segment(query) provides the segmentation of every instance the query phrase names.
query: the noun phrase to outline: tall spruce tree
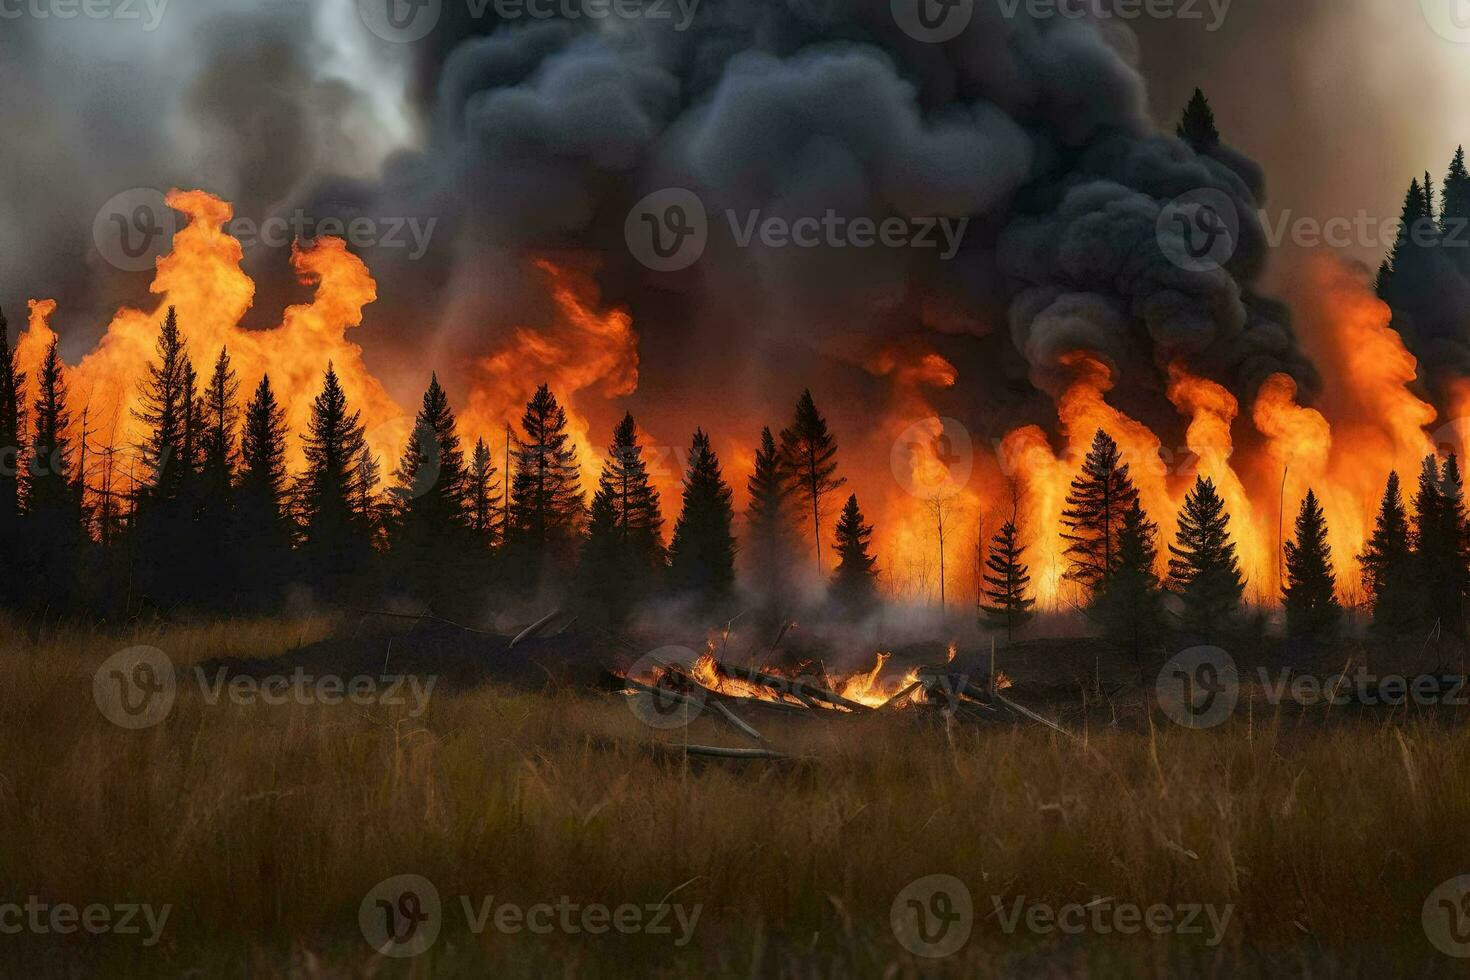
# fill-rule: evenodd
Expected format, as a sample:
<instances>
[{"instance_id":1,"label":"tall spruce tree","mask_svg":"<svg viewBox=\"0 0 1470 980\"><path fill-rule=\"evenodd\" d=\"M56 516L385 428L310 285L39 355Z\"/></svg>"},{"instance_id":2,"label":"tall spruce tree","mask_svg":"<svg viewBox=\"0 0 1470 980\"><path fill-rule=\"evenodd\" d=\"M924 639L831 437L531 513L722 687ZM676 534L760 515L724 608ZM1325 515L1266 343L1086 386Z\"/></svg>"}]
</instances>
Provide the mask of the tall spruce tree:
<instances>
[{"instance_id":1,"label":"tall spruce tree","mask_svg":"<svg viewBox=\"0 0 1470 980\"><path fill-rule=\"evenodd\" d=\"M1218 147L1220 140L1213 113L1208 101L1201 89L1196 88L1182 115L1181 120L1176 129L1177 136L1189 144L1197 153L1206 154Z\"/></svg>"},{"instance_id":2,"label":"tall spruce tree","mask_svg":"<svg viewBox=\"0 0 1470 980\"><path fill-rule=\"evenodd\" d=\"M792 593L793 568L799 549L790 480L782 465L780 453L770 428L765 426L754 459L753 471L747 483L746 542L743 551L745 576L750 589L760 597L760 615L763 627L777 627L775 620L788 616Z\"/></svg>"},{"instance_id":3,"label":"tall spruce tree","mask_svg":"<svg viewBox=\"0 0 1470 980\"><path fill-rule=\"evenodd\" d=\"M1318 640L1331 636L1337 630L1342 611L1335 593L1335 582L1325 516L1315 493L1309 489L1295 522L1295 540L1285 543L1286 582L1283 591L1287 634L1294 638Z\"/></svg>"},{"instance_id":4,"label":"tall spruce tree","mask_svg":"<svg viewBox=\"0 0 1470 980\"><path fill-rule=\"evenodd\" d=\"M25 416L24 401L25 373L19 370L16 349L10 342L6 317L0 310L0 540L14 541L23 504L22 486L25 460L24 427Z\"/></svg>"},{"instance_id":5,"label":"tall spruce tree","mask_svg":"<svg viewBox=\"0 0 1470 980\"><path fill-rule=\"evenodd\" d=\"M821 554L821 516L823 499L846 483L846 479L836 476L836 443L829 430L825 419L818 410L809 390L805 390L798 402L793 423L781 432L781 461L790 478L795 495L805 506L811 517L818 575L822 575Z\"/></svg>"},{"instance_id":6,"label":"tall spruce tree","mask_svg":"<svg viewBox=\"0 0 1470 980\"><path fill-rule=\"evenodd\" d=\"M982 608L988 627L1005 630L1008 643L1013 641L1015 633L1034 617L1035 598L1030 595L1030 577L1028 568L1022 561L1026 548L1018 541L1018 530L1013 520L1007 520L992 539L986 559L982 591L984 598Z\"/></svg>"},{"instance_id":7,"label":"tall spruce tree","mask_svg":"<svg viewBox=\"0 0 1470 980\"><path fill-rule=\"evenodd\" d=\"M707 435L696 428L691 445L688 467L684 475L681 512L676 522L670 547L669 584L675 592L693 597L699 603L706 606L718 603L730 596L734 585L735 540L733 534L732 490L723 478L719 460Z\"/></svg>"},{"instance_id":8,"label":"tall spruce tree","mask_svg":"<svg viewBox=\"0 0 1470 980\"><path fill-rule=\"evenodd\" d=\"M394 477L391 545L398 584L407 592L442 608L464 597L470 516L468 509L469 480L453 413L437 376L433 374Z\"/></svg>"},{"instance_id":9,"label":"tall spruce tree","mask_svg":"<svg viewBox=\"0 0 1470 980\"><path fill-rule=\"evenodd\" d=\"M1465 227L1470 223L1470 171L1467 171L1464 149L1461 145L1456 151L1442 186L1440 217L1441 226L1447 235L1462 243L1470 241L1470 228Z\"/></svg>"},{"instance_id":10,"label":"tall spruce tree","mask_svg":"<svg viewBox=\"0 0 1470 980\"><path fill-rule=\"evenodd\" d=\"M1239 567L1235 547L1229 536L1229 516L1212 480L1200 476L1186 498L1180 514L1177 543L1170 545L1169 587L1182 601L1181 625L1186 632L1205 637L1215 635L1230 624L1240 607L1245 583Z\"/></svg>"},{"instance_id":11,"label":"tall spruce tree","mask_svg":"<svg viewBox=\"0 0 1470 980\"><path fill-rule=\"evenodd\" d=\"M583 594L598 606L610 621L621 624L636 603L650 595L658 582L667 560L662 540L659 495L650 482L632 415L628 413L617 425L591 506L587 539L581 558L579 577Z\"/></svg>"},{"instance_id":12,"label":"tall spruce tree","mask_svg":"<svg viewBox=\"0 0 1470 980\"><path fill-rule=\"evenodd\" d=\"M873 526L865 523L856 495L851 493L842 511L836 529L835 546L838 557L838 564L833 577L831 591L833 599L846 609L859 614L869 612L877 605L878 599L876 559L870 552Z\"/></svg>"},{"instance_id":13,"label":"tall spruce tree","mask_svg":"<svg viewBox=\"0 0 1470 980\"><path fill-rule=\"evenodd\" d=\"M511 553L510 564L521 572L523 586L536 584L547 565L567 570L574 563L583 528L585 506L576 454L566 431L566 414L546 385L542 384L529 402L521 420L522 435L517 438L512 455L514 466L506 539Z\"/></svg>"},{"instance_id":14,"label":"tall spruce tree","mask_svg":"<svg viewBox=\"0 0 1470 980\"><path fill-rule=\"evenodd\" d=\"M67 392L57 340L52 339L37 376L32 412L31 443L27 461L25 493L28 515L28 527L21 565L21 579L27 582L26 593L38 604L75 603L79 598L76 594L85 541L82 484L75 471L74 448L68 433L71 423Z\"/></svg>"},{"instance_id":15,"label":"tall spruce tree","mask_svg":"<svg viewBox=\"0 0 1470 980\"><path fill-rule=\"evenodd\" d=\"M480 437L473 448L468 475L467 492L467 509L470 529L482 549L493 548L499 540L501 531L500 482L497 478L498 472L488 445Z\"/></svg>"},{"instance_id":16,"label":"tall spruce tree","mask_svg":"<svg viewBox=\"0 0 1470 980\"><path fill-rule=\"evenodd\" d=\"M239 426L238 381L226 349L221 347L203 395L199 423L201 431L201 460L197 488L197 525L193 550L198 559L197 571L201 577L199 591L211 601L225 601L238 587L239 570L235 566L236 554L233 541L234 479L239 460L237 434Z\"/></svg>"},{"instance_id":17,"label":"tall spruce tree","mask_svg":"<svg viewBox=\"0 0 1470 980\"><path fill-rule=\"evenodd\" d=\"M253 604L269 604L291 578L293 530L289 507L286 457L288 436L285 410L278 404L268 375L263 377L245 408L240 439L240 467L235 496L236 505L232 527L232 549L245 596Z\"/></svg>"},{"instance_id":18,"label":"tall spruce tree","mask_svg":"<svg viewBox=\"0 0 1470 980\"><path fill-rule=\"evenodd\" d=\"M1416 567L1412 550L1412 536L1398 474L1392 471L1389 476L1372 535L1359 556L1364 588L1371 607L1373 630L1383 636L1395 636L1409 631L1422 617L1420 593L1415 581Z\"/></svg>"},{"instance_id":19,"label":"tall spruce tree","mask_svg":"<svg viewBox=\"0 0 1470 980\"><path fill-rule=\"evenodd\" d=\"M1096 595L1119 561L1118 535L1126 513L1138 499L1138 492L1130 478L1128 464L1122 462L1117 444L1107 433L1098 429L1078 476L1072 482L1062 517L1065 530L1061 535L1067 546L1064 553L1069 562L1068 578L1081 584L1092 598Z\"/></svg>"},{"instance_id":20,"label":"tall spruce tree","mask_svg":"<svg viewBox=\"0 0 1470 980\"><path fill-rule=\"evenodd\" d=\"M1091 606L1090 614L1100 625L1107 640L1132 659L1143 677L1152 652L1164 636L1163 594L1155 570L1158 556L1156 544L1157 526L1147 518L1138 499L1134 497L1124 515L1117 537L1117 562Z\"/></svg>"},{"instance_id":21,"label":"tall spruce tree","mask_svg":"<svg viewBox=\"0 0 1470 980\"><path fill-rule=\"evenodd\" d=\"M156 360L149 364L146 375L140 386L140 408L132 410L133 417L147 430L140 450L146 478L145 502L174 501L179 497L185 480L186 458L186 430L192 409L187 349L179 329L176 308L169 307L156 344Z\"/></svg>"},{"instance_id":22,"label":"tall spruce tree","mask_svg":"<svg viewBox=\"0 0 1470 980\"><path fill-rule=\"evenodd\" d=\"M328 364L322 389L313 402L306 432L301 435L306 467L298 482L297 495L302 527L302 561L309 576L329 597L341 597L359 587L372 558L371 530L361 513L362 460L365 449L364 429L358 412L351 410L333 366Z\"/></svg>"},{"instance_id":23,"label":"tall spruce tree","mask_svg":"<svg viewBox=\"0 0 1470 980\"><path fill-rule=\"evenodd\" d=\"M1378 279L1380 296L1395 312L1412 307L1423 292L1431 286L1437 271L1431 254L1439 240L1439 228L1432 216L1432 203L1427 189L1415 177L1405 195L1397 237Z\"/></svg>"},{"instance_id":24,"label":"tall spruce tree","mask_svg":"<svg viewBox=\"0 0 1470 980\"><path fill-rule=\"evenodd\" d=\"M1465 630L1463 601L1467 590L1468 535L1462 483L1456 458L1450 454L1441 465L1432 455L1424 459L1415 500L1414 543L1415 561L1418 568L1417 583L1422 592L1428 617L1455 636L1462 636Z\"/></svg>"}]
</instances>

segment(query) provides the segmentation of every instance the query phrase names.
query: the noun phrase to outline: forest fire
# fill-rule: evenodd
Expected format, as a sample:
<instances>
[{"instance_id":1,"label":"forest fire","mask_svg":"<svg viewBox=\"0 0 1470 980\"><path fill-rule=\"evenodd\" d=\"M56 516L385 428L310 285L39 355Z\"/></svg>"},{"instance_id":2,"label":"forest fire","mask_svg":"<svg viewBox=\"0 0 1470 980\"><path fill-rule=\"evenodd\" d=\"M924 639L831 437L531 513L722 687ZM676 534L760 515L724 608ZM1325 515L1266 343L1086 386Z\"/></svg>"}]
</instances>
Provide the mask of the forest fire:
<instances>
[{"instance_id":1,"label":"forest fire","mask_svg":"<svg viewBox=\"0 0 1470 980\"><path fill-rule=\"evenodd\" d=\"M1344 415L1337 433L1323 410L1299 404L1297 382L1285 372L1265 377L1245 414L1237 396L1178 357L1167 365L1166 398L1184 422L1184 447L1172 457L1158 432L1110 403L1118 372L1106 356L1086 349L1067 351L1057 361L1071 378L1055 401L1061 452L1043 428L1026 425L1003 434L995 461L957 453L955 423L935 416L932 394L965 384L959 368L933 350L913 345L883 348L865 367L893 388L880 432L894 447L889 467L858 465L849 481L865 500L877 501L875 542L883 556L885 590L894 597L965 596L977 588L971 548L1014 514L1042 608L1057 609L1082 600L1067 578L1066 499L1082 459L1099 429L1114 438L1148 516L1159 526L1156 573L1167 577L1179 509L1197 476L1212 480L1229 511L1231 536L1253 599L1268 606L1279 602L1283 529L1309 489L1315 490L1328 516L1339 591L1347 599L1359 592L1357 563L1387 471L1411 475L1429 452L1434 409L1410 391L1417 364L1388 324L1388 311L1345 271L1324 263L1314 280L1322 315L1331 322L1324 354L1341 369L1324 402ZM371 451L391 466L407 441L412 419L366 366L362 347L348 338L378 293L367 267L336 237L294 244L290 261L300 281L316 290L311 302L288 307L273 330L247 330L240 324L254 301L255 285L242 269L242 247L225 229L233 214L230 204L201 191L173 191L167 201L188 219L159 265L151 289L160 300L153 310L120 309L95 348L67 370L67 383L86 400L71 420L74 439L114 448L138 443L139 378L146 378L162 314L173 307L199 371L225 347L246 391L268 372L293 432L304 429L325 364L333 363L351 405L361 413ZM598 405L633 394L639 383L638 333L627 309L601 310L597 286L585 260L567 256L530 262L557 314L546 325L521 327L474 363L467 377L463 432L502 445L536 386L547 382L563 401L585 491L595 486L604 455L587 404ZM18 365L34 378L52 341L53 300L35 300L18 345ZM836 682L857 703L881 702L902 688L907 677L882 682L883 655L873 667ZM683 466L676 451L674 467L650 467L666 507L678 498ZM732 474L751 472L749 445L739 442L729 461ZM742 684L730 678L701 677L720 691ZM293 471L302 461L295 439L288 455ZM1470 405L1469 385L1450 386ZM1237 432L1252 449L1237 454ZM87 465L102 466L100 452Z\"/></svg>"}]
</instances>

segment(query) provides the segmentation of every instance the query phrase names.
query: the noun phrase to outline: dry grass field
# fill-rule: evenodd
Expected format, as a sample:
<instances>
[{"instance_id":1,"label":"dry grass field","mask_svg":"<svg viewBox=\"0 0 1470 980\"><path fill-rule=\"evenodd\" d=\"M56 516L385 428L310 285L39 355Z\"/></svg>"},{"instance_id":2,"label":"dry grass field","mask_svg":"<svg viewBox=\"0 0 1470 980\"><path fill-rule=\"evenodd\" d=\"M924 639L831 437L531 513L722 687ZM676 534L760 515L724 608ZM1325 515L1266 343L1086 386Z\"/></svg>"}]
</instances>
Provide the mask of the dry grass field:
<instances>
[{"instance_id":1,"label":"dry grass field","mask_svg":"<svg viewBox=\"0 0 1470 980\"><path fill-rule=\"evenodd\" d=\"M476 688L398 704L249 703L199 690L188 665L223 654L271 655L326 635L336 623L309 620L137 628L123 635L61 630L9 641L0 662L0 901L169 907L158 936L28 928L0 933L0 974L12 976L591 976L694 977L1451 976L1464 969L1427 940L1420 913L1435 886L1470 869L1470 736L1439 718L1399 715L1322 724L1293 712L1257 712L1212 730L1090 726L1076 742L1041 727L980 727L885 715L830 722L763 720L768 737L804 758L779 762L689 761L679 741L742 744L708 717L671 732L644 726L619 695ZM180 670L179 697L165 721L128 731L108 722L93 700L93 671L116 650L142 642L166 650ZM407 873L432 881L443 906L438 940L415 958L383 958L363 938L359 908L377 883ZM974 901L970 940L947 959L916 956L897 938L889 912L910 882L939 873L961 880ZM475 928L468 908L538 905L680 907L690 929L668 914L669 933ZM1120 933L1104 910L1133 905L1228 909L1223 930ZM1081 932L1033 929L1011 917L1019 907L1089 904Z\"/></svg>"}]
</instances>

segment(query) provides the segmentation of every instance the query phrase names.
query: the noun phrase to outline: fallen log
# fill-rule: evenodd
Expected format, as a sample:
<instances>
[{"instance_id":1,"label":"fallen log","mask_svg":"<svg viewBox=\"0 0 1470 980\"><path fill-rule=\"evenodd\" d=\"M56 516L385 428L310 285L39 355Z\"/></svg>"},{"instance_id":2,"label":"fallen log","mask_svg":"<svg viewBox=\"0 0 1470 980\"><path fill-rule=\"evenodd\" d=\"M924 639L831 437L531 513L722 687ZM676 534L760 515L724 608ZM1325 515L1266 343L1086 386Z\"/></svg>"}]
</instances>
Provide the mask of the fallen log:
<instances>
[{"instance_id":1,"label":"fallen log","mask_svg":"<svg viewBox=\"0 0 1470 980\"><path fill-rule=\"evenodd\" d=\"M562 615L562 610L558 609L543 617L524 629L511 640L508 649L513 649L521 642L539 635L546 631L558 617ZM577 618L573 617L562 625L563 629Z\"/></svg>"},{"instance_id":2,"label":"fallen log","mask_svg":"<svg viewBox=\"0 0 1470 980\"><path fill-rule=\"evenodd\" d=\"M713 668L719 674L766 687L776 692L789 694L803 701L815 700L856 713L872 711L868 706L852 701L800 678L788 678L763 672L757 669L735 666L716 661Z\"/></svg>"},{"instance_id":3,"label":"fallen log","mask_svg":"<svg viewBox=\"0 0 1470 980\"><path fill-rule=\"evenodd\" d=\"M788 755L769 749L751 749L696 745L690 744L681 746L688 755L702 756L737 759L763 759L778 760L792 758Z\"/></svg>"},{"instance_id":4,"label":"fallen log","mask_svg":"<svg viewBox=\"0 0 1470 980\"><path fill-rule=\"evenodd\" d=\"M769 744L759 731L735 715L721 700L716 699L710 702L719 714L731 725L758 744L765 745Z\"/></svg>"},{"instance_id":5,"label":"fallen log","mask_svg":"<svg viewBox=\"0 0 1470 980\"><path fill-rule=\"evenodd\" d=\"M1041 724L1075 740L1078 736L1063 728L1058 724L1012 701L997 691L994 696L996 701L1018 715Z\"/></svg>"},{"instance_id":6,"label":"fallen log","mask_svg":"<svg viewBox=\"0 0 1470 980\"><path fill-rule=\"evenodd\" d=\"M923 681L914 681L875 709L879 711L894 709L898 707L910 696L918 689L924 686Z\"/></svg>"}]
</instances>

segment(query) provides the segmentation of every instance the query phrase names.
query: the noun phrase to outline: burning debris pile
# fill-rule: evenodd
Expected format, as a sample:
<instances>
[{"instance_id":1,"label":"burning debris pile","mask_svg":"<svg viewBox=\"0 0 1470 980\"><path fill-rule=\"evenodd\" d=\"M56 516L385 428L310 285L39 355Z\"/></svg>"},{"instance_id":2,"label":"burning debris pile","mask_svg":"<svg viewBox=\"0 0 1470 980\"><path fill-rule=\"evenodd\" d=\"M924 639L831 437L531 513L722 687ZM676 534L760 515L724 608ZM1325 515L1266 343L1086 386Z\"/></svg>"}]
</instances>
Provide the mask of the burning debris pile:
<instances>
[{"instance_id":1,"label":"burning debris pile","mask_svg":"<svg viewBox=\"0 0 1470 980\"><path fill-rule=\"evenodd\" d=\"M899 676L884 671L892 655L879 651L871 668L834 676L821 661L808 661L792 666L735 664L717 659L712 647L688 663L655 652L628 669L610 674L613 688L636 700L639 715L662 727L687 724L707 709L755 747L743 748L685 744L681 747L691 755L730 758L786 758L758 729L740 716L738 712L836 722L872 714L940 719L947 723L1000 724L1037 723L1069 735L1064 729L1021 705L1004 693L1013 683L1003 672L992 670L978 677L952 670L956 647L951 643L946 663L916 667Z\"/></svg>"}]
</instances>

